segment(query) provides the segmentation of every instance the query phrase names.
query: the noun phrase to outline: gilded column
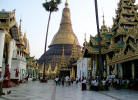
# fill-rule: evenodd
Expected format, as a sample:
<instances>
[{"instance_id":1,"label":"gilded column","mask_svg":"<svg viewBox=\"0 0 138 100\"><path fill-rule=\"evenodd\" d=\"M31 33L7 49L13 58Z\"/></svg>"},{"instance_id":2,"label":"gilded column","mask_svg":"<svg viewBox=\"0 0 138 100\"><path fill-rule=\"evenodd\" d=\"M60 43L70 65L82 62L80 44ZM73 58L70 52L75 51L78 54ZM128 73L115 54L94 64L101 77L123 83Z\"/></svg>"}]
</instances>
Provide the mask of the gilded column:
<instances>
[{"instance_id":1,"label":"gilded column","mask_svg":"<svg viewBox=\"0 0 138 100\"><path fill-rule=\"evenodd\" d=\"M131 66L132 70L132 79L136 78L135 77L135 66L133 62L132 64L132 68Z\"/></svg>"},{"instance_id":2,"label":"gilded column","mask_svg":"<svg viewBox=\"0 0 138 100\"><path fill-rule=\"evenodd\" d=\"M4 47L5 35L5 31L4 30L0 30L0 70L2 70L2 65L3 57Z\"/></svg>"}]
</instances>

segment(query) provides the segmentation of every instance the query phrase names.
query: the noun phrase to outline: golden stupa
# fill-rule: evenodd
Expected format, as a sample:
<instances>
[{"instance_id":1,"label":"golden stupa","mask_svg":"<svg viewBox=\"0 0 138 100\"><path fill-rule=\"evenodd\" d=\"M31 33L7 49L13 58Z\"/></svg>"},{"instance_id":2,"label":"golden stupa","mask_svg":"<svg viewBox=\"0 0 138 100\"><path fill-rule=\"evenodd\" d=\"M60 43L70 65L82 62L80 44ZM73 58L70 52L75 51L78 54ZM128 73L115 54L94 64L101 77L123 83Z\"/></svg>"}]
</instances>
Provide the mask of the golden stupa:
<instances>
[{"instance_id":1,"label":"golden stupa","mask_svg":"<svg viewBox=\"0 0 138 100\"><path fill-rule=\"evenodd\" d=\"M64 56L66 60L65 62L67 66L69 63L69 62L72 52L73 45L76 45L77 49L76 48L77 52L76 50L77 55L76 53L77 56L80 55L81 51L81 49L77 38L73 31L72 26L70 15L70 10L68 6L68 1L67 3L66 1L65 6L63 10L60 26L58 31L53 38L53 39L49 47L49 48L45 54L43 54L39 60L39 63L45 63L47 65L51 64L52 70L54 70L54 69L56 65L56 64L60 65L62 57L63 46L64 48Z\"/></svg>"}]
</instances>

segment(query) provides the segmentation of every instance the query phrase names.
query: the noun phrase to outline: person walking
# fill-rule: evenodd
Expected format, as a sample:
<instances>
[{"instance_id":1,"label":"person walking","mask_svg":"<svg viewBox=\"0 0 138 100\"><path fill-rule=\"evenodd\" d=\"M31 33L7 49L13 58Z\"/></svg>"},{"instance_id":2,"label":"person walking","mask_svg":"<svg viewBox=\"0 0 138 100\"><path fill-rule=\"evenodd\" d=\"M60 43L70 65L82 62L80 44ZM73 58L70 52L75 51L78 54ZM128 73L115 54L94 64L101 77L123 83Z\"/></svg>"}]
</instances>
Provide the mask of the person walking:
<instances>
[{"instance_id":1,"label":"person walking","mask_svg":"<svg viewBox=\"0 0 138 100\"><path fill-rule=\"evenodd\" d=\"M86 82L87 82L85 77L82 81L82 92L84 89L85 91L87 87L86 86Z\"/></svg>"},{"instance_id":2,"label":"person walking","mask_svg":"<svg viewBox=\"0 0 138 100\"><path fill-rule=\"evenodd\" d=\"M63 76L61 79L62 86L64 86L64 84L65 78Z\"/></svg>"}]
</instances>

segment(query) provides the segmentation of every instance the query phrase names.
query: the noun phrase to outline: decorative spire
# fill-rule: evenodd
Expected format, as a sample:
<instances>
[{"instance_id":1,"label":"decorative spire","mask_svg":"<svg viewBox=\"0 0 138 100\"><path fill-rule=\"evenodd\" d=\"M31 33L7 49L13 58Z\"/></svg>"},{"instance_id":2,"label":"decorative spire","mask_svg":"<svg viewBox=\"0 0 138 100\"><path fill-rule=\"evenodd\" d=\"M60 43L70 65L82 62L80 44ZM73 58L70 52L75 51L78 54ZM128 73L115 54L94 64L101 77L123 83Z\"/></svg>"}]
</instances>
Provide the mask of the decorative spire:
<instances>
[{"instance_id":1,"label":"decorative spire","mask_svg":"<svg viewBox=\"0 0 138 100\"><path fill-rule=\"evenodd\" d=\"M19 30L21 33L21 29L22 19L20 19Z\"/></svg>"},{"instance_id":2,"label":"decorative spire","mask_svg":"<svg viewBox=\"0 0 138 100\"><path fill-rule=\"evenodd\" d=\"M84 34L85 36L84 37L84 41L83 45L85 48L87 44L86 37L86 33Z\"/></svg>"},{"instance_id":3,"label":"decorative spire","mask_svg":"<svg viewBox=\"0 0 138 100\"><path fill-rule=\"evenodd\" d=\"M86 42L86 32L85 35L84 41Z\"/></svg>"},{"instance_id":4,"label":"decorative spire","mask_svg":"<svg viewBox=\"0 0 138 100\"><path fill-rule=\"evenodd\" d=\"M65 8L68 8L68 0L66 0L65 4Z\"/></svg>"},{"instance_id":5,"label":"decorative spire","mask_svg":"<svg viewBox=\"0 0 138 100\"><path fill-rule=\"evenodd\" d=\"M104 13L103 14L103 25L105 25Z\"/></svg>"}]
</instances>

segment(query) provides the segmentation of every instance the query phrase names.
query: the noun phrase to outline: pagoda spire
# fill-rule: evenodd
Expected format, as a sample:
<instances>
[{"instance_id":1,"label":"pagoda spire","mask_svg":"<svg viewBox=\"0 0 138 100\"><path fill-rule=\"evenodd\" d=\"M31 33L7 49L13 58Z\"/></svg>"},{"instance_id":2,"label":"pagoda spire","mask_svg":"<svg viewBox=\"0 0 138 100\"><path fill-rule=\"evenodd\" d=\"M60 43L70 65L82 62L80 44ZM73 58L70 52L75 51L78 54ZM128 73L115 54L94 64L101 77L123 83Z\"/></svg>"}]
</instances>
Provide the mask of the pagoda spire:
<instances>
[{"instance_id":1,"label":"pagoda spire","mask_svg":"<svg viewBox=\"0 0 138 100\"><path fill-rule=\"evenodd\" d=\"M84 40L86 43L86 32L85 34Z\"/></svg>"},{"instance_id":2,"label":"pagoda spire","mask_svg":"<svg viewBox=\"0 0 138 100\"><path fill-rule=\"evenodd\" d=\"M66 0L65 4L65 8L68 8L68 0Z\"/></svg>"},{"instance_id":3,"label":"pagoda spire","mask_svg":"<svg viewBox=\"0 0 138 100\"><path fill-rule=\"evenodd\" d=\"M75 38L75 44L79 45L78 39L77 38L73 31L72 27L71 18L70 10L68 6L69 5L67 0L66 0L64 10L63 8L62 16L59 29L57 33L55 35L52 41L51 45L60 44L73 44Z\"/></svg>"},{"instance_id":4,"label":"pagoda spire","mask_svg":"<svg viewBox=\"0 0 138 100\"><path fill-rule=\"evenodd\" d=\"M104 12L102 18L103 16L103 25L102 25L100 30L101 34L103 33L107 33L108 31L108 29L106 25L105 24L105 19Z\"/></svg>"},{"instance_id":5,"label":"pagoda spire","mask_svg":"<svg viewBox=\"0 0 138 100\"><path fill-rule=\"evenodd\" d=\"M86 36L86 32L84 35L84 42L83 46L86 47L87 43Z\"/></svg>"},{"instance_id":6,"label":"pagoda spire","mask_svg":"<svg viewBox=\"0 0 138 100\"><path fill-rule=\"evenodd\" d=\"M103 15L103 25L105 25L105 21L104 14Z\"/></svg>"},{"instance_id":7,"label":"pagoda spire","mask_svg":"<svg viewBox=\"0 0 138 100\"><path fill-rule=\"evenodd\" d=\"M20 18L19 30L20 34L21 34L22 23L22 19Z\"/></svg>"},{"instance_id":8,"label":"pagoda spire","mask_svg":"<svg viewBox=\"0 0 138 100\"><path fill-rule=\"evenodd\" d=\"M73 33L72 25L71 22L70 13L70 9L68 7L69 4L68 4L67 0L66 0L65 7L63 10L62 17L60 25L59 31L66 31L64 30L72 32Z\"/></svg>"}]
</instances>

